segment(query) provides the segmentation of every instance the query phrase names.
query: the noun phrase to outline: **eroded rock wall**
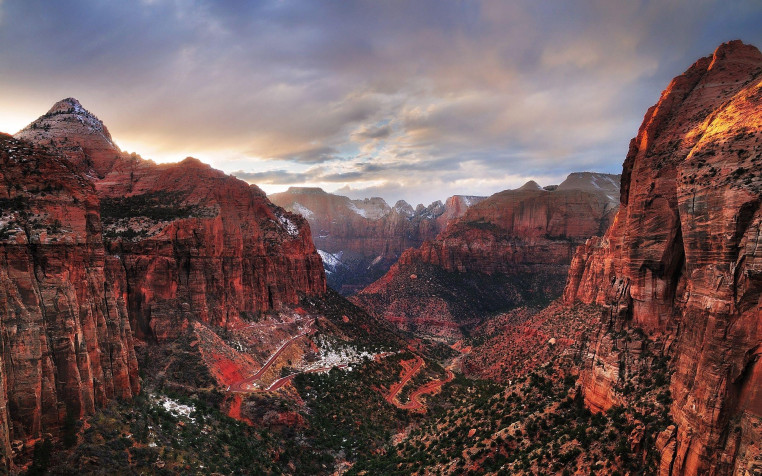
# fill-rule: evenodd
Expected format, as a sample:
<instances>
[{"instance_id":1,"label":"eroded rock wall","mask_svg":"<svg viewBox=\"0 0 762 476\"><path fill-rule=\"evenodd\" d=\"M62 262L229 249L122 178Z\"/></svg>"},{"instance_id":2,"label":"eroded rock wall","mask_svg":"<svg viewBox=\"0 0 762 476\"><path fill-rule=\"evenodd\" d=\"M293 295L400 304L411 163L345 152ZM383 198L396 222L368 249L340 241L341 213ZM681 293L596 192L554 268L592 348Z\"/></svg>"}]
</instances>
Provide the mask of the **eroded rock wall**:
<instances>
[{"instance_id":1,"label":"eroded rock wall","mask_svg":"<svg viewBox=\"0 0 762 476\"><path fill-rule=\"evenodd\" d=\"M564 297L566 301L597 302L607 307L611 316L608 326L631 326L666 336L674 366L671 387L673 397L672 414L678 429L665 437L664 447L672 447L662 464L664 474L754 474L762 469L759 442L762 437L762 401L759 396L762 385L759 357L762 352L762 250L759 246L762 222L762 54L754 47L733 42L721 45L712 56L701 59L669 85L656 105L649 110L624 162L620 209L613 225L602 238L593 238L581 247L573 261ZM610 391L617 376L594 362L617 362L625 356L606 344L604 331L600 340L592 345L587 368L582 380L588 405L603 410L616 403L616 395Z\"/></svg>"},{"instance_id":2,"label":"eroded rock wall","mask_svg":"<svg viewBox=\"0 0 762 476\"><path fill-rule=\"evenodd\" d=\"M92 183L76 172L64 157L3 134L0 138L0 201L3 205L0 218L0 365L0 437L7 463L10 455L9 441L31 442L47 433L57 434L68 412L77 418L90 413L113 398L129 398L139 390L136 360L126 302L126 282L121 262L105 253L101 232L98 199Z\"/></svg>"}]
</instances>

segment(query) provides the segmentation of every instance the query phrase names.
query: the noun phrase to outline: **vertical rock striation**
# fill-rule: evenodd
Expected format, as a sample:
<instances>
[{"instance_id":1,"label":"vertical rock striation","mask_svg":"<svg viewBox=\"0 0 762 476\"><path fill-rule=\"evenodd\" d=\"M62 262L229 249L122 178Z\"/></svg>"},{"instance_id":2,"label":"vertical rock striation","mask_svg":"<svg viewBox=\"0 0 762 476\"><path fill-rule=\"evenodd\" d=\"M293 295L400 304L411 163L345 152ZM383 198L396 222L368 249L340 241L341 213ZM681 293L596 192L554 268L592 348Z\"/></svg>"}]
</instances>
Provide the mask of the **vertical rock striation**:
<instances>
[{"instance_id":1,"label":"vertical rock striation","mask_svg":"<svg viewBox=\"0 0 762 476\"><path fill-rule=\"evenodd\" d=\"M300 295L323 295L326 284L320 258L314 247L306 219L274 206L260 189L214 169L191 157L174 164L159 164L119 150L101 121L82 107L76 99L68 98L56 103L51 110L15 135L57 149L94 182L98 197L107 252L118 258L127 281L126 300L133 329L138 337L165 341L184 331L192 319L225 327L240 318L298 303Z\"/></svg>"},{"instance_id":2,"label":"vertical rock striation","mask_svg":"<svg viewBox=\"0 0 762 476\"><path fill-rule=\"evenodd\" d=\"M78 418L113 398L129 398L139 390L137 367L126 303L125 276L119 259L106 255L102 239L97 195L91 182L72 167L64 157L7 135L0 135L0 365L0 444L6 464L10 462L10 442L14 440L29 441L48 433L57 434L68 413Z\"/></svg>"},{"instance_id":3,"label":"vertical rock striation","mask_svg":"<svg viewBox=\"0 0 762 476\"><path fill-rule=\"evenodd\" d=\"M177 164L156 165L138 158L122 160L97 184L109 252L122 258L129 285L129 310L139 336L151 336L161 341L173 338L194 320L221 326L233 325L240 318L298 303L300 295L322 295L327 289L321 260L313 244L307 221L272 204L260 189L211 168L196 159L189 158Z\"/></svg>"},{"instance_id":4,"label":"vertical rock striation","mask_svg":"<svg viewBox=\"0 0 762 476\"><path fill-rule=\"evenodd\" d=\"M636 327L665 338L666 349L673 357L674 373L671 380L672 413L677 429L660 437L663 474L754 474L762 470L759 445L762 438L762 308L762 207L762 55L756 48L736 41L721 45L712 56L702 58L670 83L657 104L650 108L624 162L620 209L612 226L603 237L591 239L579 249L573 261L564 295L565 301L597 302L609 309L608 327ZM613 385L617 378L616 363L629 357L613 345L606 329L601 329L597 341L592 343L582 380L588 405L601 411L616 403Z\"/></svg>"}]
</instances>

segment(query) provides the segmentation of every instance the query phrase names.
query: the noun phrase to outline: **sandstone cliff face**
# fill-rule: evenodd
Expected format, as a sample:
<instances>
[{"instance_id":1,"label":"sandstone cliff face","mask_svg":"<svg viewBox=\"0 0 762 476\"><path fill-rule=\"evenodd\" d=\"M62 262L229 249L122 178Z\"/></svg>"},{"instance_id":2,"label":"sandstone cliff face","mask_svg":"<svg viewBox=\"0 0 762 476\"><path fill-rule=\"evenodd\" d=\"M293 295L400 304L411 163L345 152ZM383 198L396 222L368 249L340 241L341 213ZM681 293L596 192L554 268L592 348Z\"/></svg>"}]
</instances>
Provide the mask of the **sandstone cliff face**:
<instances>
[{"instance_id":1,"label":"sandstone cliff face","mask_svg":"<svg viewBox=\"0 0 762 476\"><path fill-rule=\"evenodd\" d=\"M300 295L322 295L325 291L325 279L320 258L314 247L306 220L272 205L261 190L213 169L190 157L178 164L156 165L137 159L121 161L97 184L109 252L122 257L130 286L129 309L138 334L164 340L172 338L194 319L220 326L234 325L240 318L298 303Z\"/></svg>"},{"instance_id":2,"label":"sandstone cliff face","mask_svg":"<svg viewBox=\"0 0 762 476\"><path fill-rule=\"evenodd\" d=\"M276 204L307 219L313 232L315 245L321 252L326 269L328 284L347 296L361 289L383 275L405 250L419 246L426 240L433 239L446 225L448 221L463 215L470 206L481 201L483 197L457 196L449 197L444 205L438 201L426 207L420 205L415 209L404 201L399 201L391 208L383 199L376 197L363 200L352 200L347 197L326 193L322 189L292 187L287 192L272 194L269 198Z\"/></svg>"},{"instance_id":3,"label":"sandstone cliff face","mask_svg":"<svg viewBox=\"0 0 762 476\"><path fill-rule=\"evenodd\" d=\"M531 183L519 189L500 192L469 208L461 218L450 223L435 240L424 242L419 248L406 251L385 276L369 286L356 296L355 302L404 329L426 334L457 338L490 313L507 311L519 305L547 303L561 293L570 261L577 246L591 236L603 233L609 225L617 207L615 194L594 185L594 181L601 180L616 187L619 177L588 173L576 178L577 185L566 184L551 192Z\"/></svg>"},{"instance_id":4,"label":"sandstone cliff face","mask_svg":"<svg viewBox=\"0 0 762 476\"><path fill-rule=\"evenodd\" d=\"M0 306L0 327L2 331L0 355L0 444L6 464L10 455L9 442L14 440L29 441L48 433L57 434L68 412L80 418L113 398L128 398L139 391L137 367L127 309L126 279L120 259L106 255L102 240L98 201L93 185L85 176L76 173L65 157L5 135L0 135Z\"/></svg>"},{"instance_id":5,"label":"sandstone cliff face","mask_svg":"<svg viewBox=\"0 0 762 476\"><path fill-rule=\"evenodd\" d=\"M638 327L649 333L664 336L665 350L673 356L672 414L678 428L662 437L662 474L754 474L762 470L759 445L762 434L762 364L758 363L762 349L762 250L759 246L762 222L762 54L753 47L735 41L719 47L712 56L701 59L669 85L656 105L649 110L624 162L620 209L613 225L603 237L590 239L578 252L572 264L564 300L602 303L609 309L610 317L589 350L588 367L582 379L588 406L604 410L616 402L617 396L612 390L618 375L605 370L630 357L627 351L612 344L610 328Z\"/></svg>"},{"instance_id":6,"label":"sandstone cliff face","mask_svg":"<svg viewBox=\"0 0 762 476\"><path fill-rule=\"evenodd\" d=\"M127 282L126 302L133 328L138 337L168 340L180 334L193 319L219 326L233 325L237 319L298 302L300 295L319 295L325 292L325 278L320 259L312 243L308 225L304 219L272 205L261 190L190 158L176 164L157 164L134 155L120 153L100 121L82 108L76 100L68 99L56 104L50 112L16 135L60 148L76 167L89 172L97 189L108 252L120 260Z\"/></svg>"}]
</instances>

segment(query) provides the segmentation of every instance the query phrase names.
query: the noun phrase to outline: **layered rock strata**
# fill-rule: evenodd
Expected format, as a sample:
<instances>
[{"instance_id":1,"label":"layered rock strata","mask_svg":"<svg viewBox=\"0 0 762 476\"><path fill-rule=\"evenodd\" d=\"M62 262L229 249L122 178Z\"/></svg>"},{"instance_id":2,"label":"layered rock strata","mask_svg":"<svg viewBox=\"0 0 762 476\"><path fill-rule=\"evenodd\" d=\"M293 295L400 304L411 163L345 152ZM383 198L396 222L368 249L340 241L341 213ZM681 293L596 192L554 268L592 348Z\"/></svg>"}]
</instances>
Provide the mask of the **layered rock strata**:
<instances>
[{"instance_id":1,"label":"layered rock strata","mask_svg":"<svg viewBox=\"0 0 762 476\"><path fill-rule=\"evenodd\" d=\"M67 416L79 418L114 398L128 398L139 391L137 364L127 306L127 282L123 265L119 258L106 254L102 238L99 203L93 184L60 155L6 135L0 135L0 326L0 444L6 464L11 460L10 441L19 440L15 447L50 434L58 434Z\"/></svg>"},{"instance_id":2,"label":"layered rock strata","mask_svg":"<svg viewBox=\"0 0 762 476\"><path fill-rule=\"evenodd\" d=\"M88 175L95 182L109 254L120 257L127 280L127 303L134 330L139 337L160 340L170 339L187 329L189 321L195 320L226 327L240 318L298 303L300 295L319 295L325 292L325 279L320 258L313 245L308 224L303 218L274 206L259 188L224 174L192 158L173 164L159 164L122 152L116 147L102 122L83 108L75 99L69 98L55 104L50 111L16 135L44 145L55 147L68 157L74 166Z\"/></svg>"},{"instance_id":3,"label":"layered rock strata","mask_svg":"<svg viewBox=\"0 0 762 476\"><path fill-rule=\"evenodd\" d=\"M649 109L624 161L620 208L614 223L604 236L590 239L578 252L572 264L564 300L603 304L608 310L607 322L591 345L582 381L588 406L602 411L617 403L616 386L618 362L630 359L631 350L617 346L610 329L635 326L650 334L663 336L666 350L672 357L674 371L671 380L673 428L658 439L662 454L661 474L755 474L762 471L759 442L762 438L762 284L762 134L762 55L756 48L736 41L721 45L712 55L701 59L670 83L655 106Z\"/></svg>"},{"instance_id":4,"label":"layered rock strata","mask_svg":"<svg viewBox=\"0 0 762 476\"><path fill-rule=\"evenodd\" d=\"M458 338L489 314L507 311L519 305L543 305L561 294L569 264L577 246L591 236L603 233L611 222L617 207L618 176L588 173L570 175L569 183L565 182L551 192L532 182L516 190L506 190L470 207L462 217L451 222L435 240L424 242L419 248L406 251L386 275L365 289L354 298L355 302L381 317L396 323L400 328L425 335Z\"/></svg>"},{"instance_id":5,"label":"layered rock strata","mask_svg":"<svg viewBox=\"0 0 762 476\"><path fill-rule=\"evenodd\" d=\"M352 200L347 197L328 193L319 188L291 187L288 191L270 195L270 199L276 204L307 219L313 232L313 239L323 258L328 284L346 296L363 288L383 275L405 250L420 246L424 241L432 239L445 228L448 222L463 215L469 207L481 201L485 197L463 196L452 196L444 203L437 201L428 206L418 205L415 209L405 201L400 200L392 207L379 197L361 200Z\"/></svg>"}]
</instances>

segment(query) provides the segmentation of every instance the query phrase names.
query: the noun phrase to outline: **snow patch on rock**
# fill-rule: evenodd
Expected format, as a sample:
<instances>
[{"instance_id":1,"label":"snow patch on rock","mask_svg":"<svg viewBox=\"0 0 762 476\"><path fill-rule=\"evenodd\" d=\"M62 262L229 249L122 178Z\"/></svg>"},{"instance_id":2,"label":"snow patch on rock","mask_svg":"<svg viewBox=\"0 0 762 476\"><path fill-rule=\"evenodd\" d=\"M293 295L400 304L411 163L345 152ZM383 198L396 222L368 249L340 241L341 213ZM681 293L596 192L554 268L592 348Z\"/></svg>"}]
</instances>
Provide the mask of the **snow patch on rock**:
<instances>
[{"instance_id":1,"label":"snow patch on rock","mask_svg":"<svg viewBox=\"0 0 762 476\"><path fill-rule=\"evenodd\" d=\"M162 396L158 397L151 394L151 398L155 404L162 407L171 414L176 417L183 417L195 423L195 418L189 416L197 410L194 405L186 405L179 402L166 396Z\"/></svg>"},{"instance_id":2,"label":"snow patch on rock","mask_svg":"<svg viewBox=\"0 0 762 476\"><path fill-rule=\"evenodd\" d=\"M334 254L321 250L317 250L318 254L320 255L326 270L330 269L331 271L335 271L335 269L343 264L341 260L342 252Z\"/></svg>"},{"instance_id":3,"label":"snow patch on rock","mask_svg":"<svg viewBox=\"0 0 762 476\"><path fill-rule=\"evenodd\" d=\"M359 349L355 346L344 343L337 342L335 339L321 335L315 341L319 348L319 353L318 360L312 362L307 366L306 371L326 368L341 367L351 371L352 364L358 364L367 359L374 359L377 354Z\"/></svg>"},{"instance_id":4,"label":"snow patch on rock","mask_svg":"<svg viewBox=\"0 0 762 476\"><path fill-rule=\"evenodd\" d=\"M299 214L307 219L314 219L315 215L310 209L299 203L295 202L291 207L292 211Z\"/></svg>"},{"instance_id":5,"label":"snow patch on rock","mask_svg":"<svg viewBox=\"0 0 762 476\"><path fill-rule=\"evenodd\" d=\"M298 226L294 223L287 217L279 213L275 213L280 223L290 236L295 237L299 236L299 231Z\"/></svg>"}]
</instances>

